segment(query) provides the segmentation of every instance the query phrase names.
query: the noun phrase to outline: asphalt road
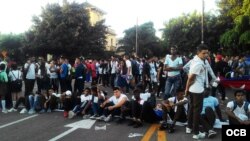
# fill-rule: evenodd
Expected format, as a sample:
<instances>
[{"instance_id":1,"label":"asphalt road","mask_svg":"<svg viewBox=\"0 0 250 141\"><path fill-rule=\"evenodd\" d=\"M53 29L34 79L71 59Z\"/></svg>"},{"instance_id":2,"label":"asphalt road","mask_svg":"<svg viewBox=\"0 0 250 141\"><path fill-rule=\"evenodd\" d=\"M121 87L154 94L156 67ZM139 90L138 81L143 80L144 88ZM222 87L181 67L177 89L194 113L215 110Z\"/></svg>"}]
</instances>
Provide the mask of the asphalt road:
<instances>
[{"instance_id":1,"label":"asphalt road","mask_svg":"<svg viewBox=\"0 0 250 141\"><path fill-rule=\"evenodd\" d=\"M72 140L79 141L96 141L100 140L105 141L137 141L141 140L146 141L146 140L155 141L166 141L164 140L173 141L192 141L192 134L185 134L185 127L180 126L176 126L176 132L171 134L170 134L165 131L158 131L159 124L150 124L144 123L143 127L139 128L135 128L127 126L128 120L121 124L118 124L114 121L107 123L101 121L91 120L89 119L85 120L80 117L77 117L73 119L67 119L63 117L63 112L57 111L56 112L40 114L28 115L30 114L19 114L19 112L15 112L6 114L0 113L0 141L38 141L55 140L68 141ZM217 133L218 133L216 137L212 139L203 139L204 141L208 140L219 141L221 140L221 129L216 129ZM227 89L227 96L232 100L232 91ZM222 105L221 104L223 116L225 117L224 108L226 104ZM130 137L131 134L138 135ZM111 89L107 88L110 93Z\"/></svg>"}]
</instances>

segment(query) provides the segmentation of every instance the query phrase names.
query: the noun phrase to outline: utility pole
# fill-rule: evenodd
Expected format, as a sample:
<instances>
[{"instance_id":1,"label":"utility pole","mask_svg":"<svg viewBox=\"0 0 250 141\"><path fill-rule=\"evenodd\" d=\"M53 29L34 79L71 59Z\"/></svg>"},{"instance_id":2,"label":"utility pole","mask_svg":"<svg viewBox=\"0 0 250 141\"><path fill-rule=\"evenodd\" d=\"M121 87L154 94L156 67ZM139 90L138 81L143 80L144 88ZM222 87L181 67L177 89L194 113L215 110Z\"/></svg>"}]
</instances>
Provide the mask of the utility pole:
<instances>
[{"instance_id":1,"label":"utility pole","mask_svg":"<svg viewBox=\"0 0 250 141\"><path fill-rule=\"evenodd\" d=\"M202 0L202 11L201 24L201 43L204 44L204 0Z\"/></svg>"},{"instance_id":2,"label":"utility pole","mask_svg":"<svg viewBox=\"0 0 250 141\"><path fill-rule=\"evenodd\" d=\"M135 44L136 56L138 56L138 18L137 16L136 23L136 43Z\"/></svg>"}]
</instances>

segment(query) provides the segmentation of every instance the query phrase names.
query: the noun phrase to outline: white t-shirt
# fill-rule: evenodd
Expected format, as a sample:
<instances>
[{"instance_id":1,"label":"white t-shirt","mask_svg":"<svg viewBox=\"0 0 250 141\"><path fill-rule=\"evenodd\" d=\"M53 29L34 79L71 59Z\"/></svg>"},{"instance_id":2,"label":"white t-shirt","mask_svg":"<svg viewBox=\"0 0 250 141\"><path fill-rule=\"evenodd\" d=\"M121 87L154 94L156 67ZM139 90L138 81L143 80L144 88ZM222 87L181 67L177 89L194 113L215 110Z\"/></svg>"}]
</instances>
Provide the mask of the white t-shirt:
<instances>
[{"instance_id":1,"label":"white t-shirt","mask_svg":"<svg viewBox=\"0 0 250 141\"><path fill-rule=\"evenodd\" d=\"M174 103L182 102L183 101L187 101L188 100L185 96L182 100L178 101L179 100L175 97L171 97L167 99L169 100L167 101ZM188 103L184 104L185 111L187 112L188 110ZM177 112L177 106L175 106L174 111ZM176 100L175 101L175 99L176 99Z\"/></svg>"},{"instance_id":2,"label":"white t-shirt","mask_svg":"<svg viewBox=\"0 0 250 141\"><path fill-rule=\"evenodd\" d=\"M36 65L33 63L31 63L26 75L26 79L35 79L35 75L36 77L35 72ZM28 64L26 63L24 67L26 70L28 68Z\"/></svg>"},{"instance_id":3,"label":"white t-shirt","mask_svg":"<svg viewBox=\"0 0 250 141\"><path fill-rule=\"evenodd\" d=\"M196 93L202 93L204 90L204 86L206 78L204 77L206 77L206 73L205 68L206 68L204 64L204 61L203 61L197 56L196 55L190 65L190 68L189 75L191 74L195 74L196 76L193 84L190 86L189 91L189 92Z\"/></svg>"},{"instance_id":4,"label":"white t-shirt","mask_svg":"<svg viewBox=\"0 0 250 141\"><path fill-rule=\"evenodd\" d=\"M240 108L237 104L237 106L234 110L235 111L233 111L236 116L239 117L239 115L247 115L247 114L244 109L245 101L241 107ZM231 101L229 103L228 101L227 107L233 110L234 107L234 103L235 102ZM248 112L250 112L250 103L248 106Z\"/></svg>"},{"instance_id":5,"label":"white t-shirt","mask_svg":"<svg viewBox=\"0 0 250 141\"><path fill-rule=\"evenodd\" d=\"M130 60L126 60L126 67L129 68L130 72L128 75L132 75L132 65Z\"/></svg>"},{"instance_id":6,"label":"white t-shirt","mask_svg":"<svg viewBox=\"0 0 250 141\"><path fill-rule=\"evenodd\" d=\"M113 96L109 98L109 102L113 102L114 104L115 105L120 102L123 98L126 98L128 101L128 97L124 94L121 94L119 98L117 98L114 96Z\"/></svg>"},{"instance_id":7,"label":"white t-shirt","mask_svg":"<svg viewBox=\"0 0 250 141\"><path fill-rule=\"evenodd\" d=\"M151 96L151 93L140 93L140 99L145 100L143 101L147 101L150 96ZM134 95L132 97L133 100L135 100Z\"/></svg>"},{"instance_id":8,"label":"white t-shirt","mask_svg":"<svg viewBox=\"0 0 250 141\"><path fill-rule=\"evenodd\" d=\"M118 63L116 61L112 61L110 62L111 64L111 74L115 74L116 72Z\"/></svg>"},{"instance_id":9,"label":"white t-shirt","mask_svg":"<svg viewBox=\"0 0 250 141\"><path fill-rule=\"evenodd\" d=\"M17 79L22 79L21 76L22 76L22 72L19 70L13 70L9 72L9 76L11 81L15 81Z\"/></svg>"},{"instance_id":10,"label":"white t-shirt","mask_svg":"<svg viewBox=\"0 0 250 141\"><path fill-rule=\"evenodd\" d=\"M165 65L169 66L170 67L177 67L184 64L183 63L183 62L181 57L176 57L175 60L173 60L171 59L171 55L167 55L165 59ZM180 74L180 71L169 71L168 74L168 76L175 76Z\"/></svg>"},{"instance_id":11,"label":"white t-shirt","mask_svg":"<svg viewBox=\"0 0 250 141\"><path fill-rule=\"evenodd\" d=\"M86 95L88 96L84 95L82 95L80 96L81 102L88 101L86 100L90 101L92 97L92 95Z\"/></svg>"}]
</instances>

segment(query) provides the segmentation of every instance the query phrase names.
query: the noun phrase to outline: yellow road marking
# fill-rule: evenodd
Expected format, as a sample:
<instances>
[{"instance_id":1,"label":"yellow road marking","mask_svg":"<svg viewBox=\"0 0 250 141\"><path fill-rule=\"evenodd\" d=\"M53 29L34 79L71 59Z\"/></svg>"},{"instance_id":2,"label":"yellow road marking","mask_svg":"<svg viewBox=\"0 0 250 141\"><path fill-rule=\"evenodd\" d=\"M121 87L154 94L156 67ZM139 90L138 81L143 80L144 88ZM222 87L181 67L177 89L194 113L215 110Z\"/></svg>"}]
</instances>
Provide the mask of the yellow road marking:
<instances>
[{"instance_id":1,"label":"yellow road marking","mask_svg":"<svg viewBox=\"0 0 250 141\"><path fill-rule=\"evenodd\" d=\"M149 141L151 137L157 128L159 126L156 124L155 124L151 125L151 126L147 131L145 135L143 137L141 141Z\"/></svg>"},{"instance_id":2,"label":"yellow road marking","mask_svg":"<svg viewBox=\"0 0 250 141\"><path fill-rule=\"evenodd\" d=\"M158 130L159 126L159 124L155 124L151 125L151 126L147 131L145 135L143 137L141 141L150 141L151 138L154 132L157 131L157 140L160 141L167 141L166 136L166 132L164 131L160 131Z\"/></svg>"},{"instance_id":3,"label":"yellow road marking","mask_svg":"<svg viewBox=\"0 0 250 141\"><path fill-rule=\"evenodd\" d=\"M166 136L166 131L165 130L163 131L158 130L158 139L156 140L161 141L167 141Z\"/></svg>"}]
</instances>

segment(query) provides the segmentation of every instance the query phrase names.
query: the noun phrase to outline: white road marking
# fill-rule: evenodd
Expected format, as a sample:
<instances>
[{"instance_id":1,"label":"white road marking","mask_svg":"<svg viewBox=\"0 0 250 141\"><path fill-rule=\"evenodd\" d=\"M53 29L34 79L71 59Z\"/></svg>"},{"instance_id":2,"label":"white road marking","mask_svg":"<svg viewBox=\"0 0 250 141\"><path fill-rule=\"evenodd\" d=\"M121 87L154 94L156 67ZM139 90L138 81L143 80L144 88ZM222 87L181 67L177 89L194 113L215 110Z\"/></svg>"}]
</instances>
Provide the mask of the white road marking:
<instances>
[{"instance_id":1,"label":"white road marking","mask_svg":"<svg viewBox=\"0 0 250 141\"><path fill-rule=\"evenodd\" d=\"M0 128L1 129L12 125L26 120L33 118L39 115L37 114L30 116L16 121L10 123L4 124L6 125L1 125Z\"/></svg>"},{"instance_id":2,"label":"white road marking","mask_svg":"<svg viewBox=\"0 0 250 141\"><path fill-rule=\"evenodd\" d=\"M72 128L68 130L53 138L48 141L56 141L65 136L78 129L79 128Z\"/></svg>"},{"instance_id":3,"label":"white road marking","mask_svg":"<svg viewBox=\"0 0 250 141\"><path fill-rule=\"evenodd\" d=\"M69 134L74 131L78 129L78 128L89 129L93 126L96 121L97 120L84 119L86 120L82 120L77 122L75 122L64 126L67 127L72 127L72 128L66 131L51 139L48 141L56 141Z\"/></svg>"},{"instance_id":4,"label":"white road marking","mask_svg":"<svg viewBox=\"0 0 250 141\"><path fill-rule=\"evenodd\" d=\"M90 129L96 121L97 120L86 119L84 120L83 120L76 122L66 125L65 126L65 127L80 128L86 129Z\"/></svg>"}]
</instances>

